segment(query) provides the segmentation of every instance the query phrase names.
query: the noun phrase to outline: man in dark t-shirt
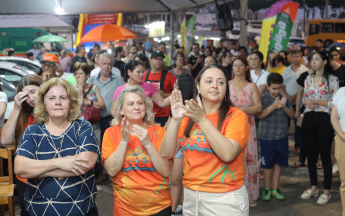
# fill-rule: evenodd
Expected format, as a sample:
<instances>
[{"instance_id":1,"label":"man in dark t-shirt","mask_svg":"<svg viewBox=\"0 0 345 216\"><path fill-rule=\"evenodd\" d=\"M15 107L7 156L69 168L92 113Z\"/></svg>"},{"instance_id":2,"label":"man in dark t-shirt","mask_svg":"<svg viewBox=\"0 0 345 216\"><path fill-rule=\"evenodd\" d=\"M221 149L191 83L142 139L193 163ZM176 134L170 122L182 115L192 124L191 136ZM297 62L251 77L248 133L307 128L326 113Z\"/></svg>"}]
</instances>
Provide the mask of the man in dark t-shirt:
<instances>
[{"instance_id":1,"label":"man in dark t-shirt","mask_svg":"<svg viewBox=\"0 0 345 216\"><path fill-rule=\"evenodd\" d=\"M71 66L70 71L73 72L73 68L76 62L87 63L88 63L86 58L85 57L85 46L83 45L78 45L76 51L76 55L72 58L72 62Z\"/></svg>"},{"instance_id":2,"label":"man in dark t-shirt","mask_svg":"<svg viewBox=\"0 0 345 216\"><path fill-rule=\"evenodd\" d=\"M192 48L193 53L195 53L194 55L188 58L188 66L190 67L192 76L195 78L197 77L197 76L204 66L204 56L200 54L199 53L200 49L199 44L195 43L193 43Z\"/></svg>"},{"instance_id":3,"label":"man in dark t-shirt","mask_svg":"<svg viewBox=\"0 0 345 216\"><path fill-rule=\"evenodd\" d=\"M121 62L121 58L124 58L125 56L125 51L124 53L123 47L119 46L114 49L111 51L115 54L113 54L115 57L115 61L113 66L119 69L121 73L121 76L124 77L125 77L124 74L125 73L124 68L125 64L122 60Z\"/></svg>"},{"instance_id":4,"label":"man in dark t-shirt","mask_svg":"<svg viewBox=\"0 0 345 216\"><path fill-rule=\"evenodd\" d=\"M345 65L340 64L340 63L333 58L333 55L328 55L330 56L330 63L333 70L333 75L337 76L339 80L339 88L344 87L345 85ZM333 52L331 53L333 54Z\"/></svg>"}]
</instances>

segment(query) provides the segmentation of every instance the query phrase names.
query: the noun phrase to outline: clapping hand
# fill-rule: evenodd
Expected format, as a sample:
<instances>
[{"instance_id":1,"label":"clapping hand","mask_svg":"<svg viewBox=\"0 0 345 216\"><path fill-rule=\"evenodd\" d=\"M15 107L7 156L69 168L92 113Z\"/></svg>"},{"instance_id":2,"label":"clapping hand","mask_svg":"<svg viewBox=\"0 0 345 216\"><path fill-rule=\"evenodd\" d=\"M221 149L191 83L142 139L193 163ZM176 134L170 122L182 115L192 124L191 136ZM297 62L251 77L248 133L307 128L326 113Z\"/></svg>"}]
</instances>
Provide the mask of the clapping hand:
<instances>
[{"instance_id":1,"label":"clapping hand","mask_svg":"<svg viewBox=\"0 0 345 216\"><path fill-rule=\"evenodd\" d=\"M194 122L199 123L204 120L205 120L206 116L203 109L202 103L200 99L200 97L197 98L198 102L197 103L194 99L188 100L185 101L185 106L182 107L187 111L183 114L186 116L192 119Z\"/></svg>"},{"instance_id":2,"label":"clapping hand","mask_svg":"<svg viewBox=\"0 0 345 216\"><path fill-rule=\"evenodd\" d=\"M181 91L174 89L176 90L173 90L171 95L170 98L171 108L172 116L174 120L181 120L184 116L186 112L187 111L183 108L182 97Z\"/></svg>"},{"instance_id":3,"label":"clapping hand","mask_svg":"<svg viewBox=\"0 0 345 216\"><path fill-rule=\"evenodd\" d=\"M131 124L127 121L126 117L123 117L122 121L121 122L121 129L122 137L122 141L128 144L130 139L129 136L130 133L129 128L129 124Z\"/></svg>"},{"instance_id":4,"label":"clapping hand","mask_svg":"<svg viewBox=\"0 0 345 216\"><path fill-rule=\"evenodd\" d=\"M282 108L282 104L280 100L279 101L279 97L277 97L272 105L273 105L274 109L281 109Z\"/></svg>"},{"instance_id":5,"label":"clapping hand","mask_svg":"<svg viewBox=\"0 0 345 216\"><path fill-rule=\"evenodd\" d=\"M286 105L287 100L287 96L285 95L284 94L281 100L280 99L281 107L282 108L284 108Z\"/></svg>"},{"instance_id":6,"label":"clapping hand","mask_svg":"<svg viewBox=\"0 0 345 216\"><path fill-rule=\"evenodd\" d=\"M136 135L142 144L145 148L148 148L151 143L148 132L149 131L144 128L138 125L133 125L133 130Z\"/></svg>"}]
</instances>

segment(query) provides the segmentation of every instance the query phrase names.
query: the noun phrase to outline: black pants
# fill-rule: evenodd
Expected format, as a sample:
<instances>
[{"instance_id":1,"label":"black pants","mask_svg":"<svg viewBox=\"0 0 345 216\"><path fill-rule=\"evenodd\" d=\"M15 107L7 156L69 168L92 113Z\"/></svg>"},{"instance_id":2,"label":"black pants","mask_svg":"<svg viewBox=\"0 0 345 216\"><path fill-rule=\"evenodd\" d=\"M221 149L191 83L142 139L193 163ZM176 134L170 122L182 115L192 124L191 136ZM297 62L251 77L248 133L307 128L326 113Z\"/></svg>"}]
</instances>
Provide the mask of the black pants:
<instances>
[{"instance_id":1,"label":"black pants","mask_svg":"<svg viewBox=\"0 0 345 216\"><path fill-rule=\"evenodd\" d=\"M86 214L84 215L87 216L98 216L99 214L98 215L98 210L96 205L95 203L95 207L93 209L89 210L90 211Z\"/></svg>"},{"instance_id":2,"label":"black pants","mask_svg":"<svg viewBox=\"0 0 345 216\"><path fill-rule=\"evenodd\" d=\"M101 118L100 122L101 132L100 146L100 150L102 150L102 142L105 131L107 129L112 126L110 124L110 123L113 119L113 117L111 116L106 116L108 117ZM96 162L94 169L95 175L96 180L98 177L102 175L103 170L101 162Z\"/></svg>"},{"instance_id":3,"label":"black pants","mask_svg":"<svg viewBox=\"0 0 345 216\"><path fill-rule=\"evenodd\" d=\"M316 112L305 112L302 125L303 141L306 146L307 151L308 163L308 168L311 186L317 186L318 182L317 175L317 171L316 164L320 153L321 159L323 165L324 173L324 190L331 190L332 176L332 164L331 155L332 141L334 137L334 131L330 121L330 115L326 113Z\"/></svg>"},{"instance_id":4,"label":"black pants","mask_svg":"<svg viewBox=\"0 0 345 216\"><path fill-rule=\"evenodd\" d=\"M302 135L301 137L302 133L301 128L296 125L297 124L297 120L296 118L292 119L294 120L295 132L294 134L295 148L300 148L300 147L302 143ZM293 105L293 108L296 113L296 105Z\"/></svg>"},{"instance_id":5,"label":"black pants","mask_svg":"<svg viewBox=\"0 0 345 216\"><path fill-rule=\"evenodd\" d=\"M27 210L25 205L24 194L26 190L26 184L20 181L16 178L15 177L16 188L18 196L19 203L21 208L21 214L19 215L24 216L30 216Z\"/></svg>"},{"instance_id":6,"label":"black pants","mask_svg":"<svg viewBox=\"0 0 345 216\"><path fill-rule=\"evenodd\" d=\"M100 149L102 145L103 136L105 132L105 130L109 128L110 127L111 127L110 123L113 119L113 117L111 116L106 116L108 117L101 118L100 122L101 132Z\"/></svg>"},{"instance_id":7,"label":"black pants","mask_svg":"<svg viewBox=\"0 0 345 216\"><path fill-rule=\"evenodd\" d=\"M156 214L152 215L153 216L171 216L172 212L172 206L170 206L160 212Z\"/></svg>"}]
</instances>

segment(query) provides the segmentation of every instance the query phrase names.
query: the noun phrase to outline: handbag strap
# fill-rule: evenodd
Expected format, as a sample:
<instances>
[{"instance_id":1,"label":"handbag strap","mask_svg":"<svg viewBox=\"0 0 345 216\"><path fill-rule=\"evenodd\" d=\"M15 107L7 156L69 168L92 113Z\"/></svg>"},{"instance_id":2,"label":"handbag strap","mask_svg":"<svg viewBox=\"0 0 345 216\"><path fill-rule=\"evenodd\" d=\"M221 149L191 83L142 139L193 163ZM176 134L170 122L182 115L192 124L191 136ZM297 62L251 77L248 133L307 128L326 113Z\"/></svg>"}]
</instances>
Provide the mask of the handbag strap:
<instances>
[{"instance_id":1,"label":"handbag strap","mask_svg":"<svg viewBox=\"0 0 345 216\"><path fill-rule=\"evenodd\" d=\"M263 74L261 70L261 74L260 75L255 83L256 85L259 80L262 74ZM254 73L255 73L255 72L254 71Z\"/></svg>"},{"instance_id":2,"label":"handbag strap","mask_svg":"<svg viewBox=\"0 0 345 216\"><path fill-rule=\"evenodd\" d=\"M91 85L88 90L84 95L83 97L84 99L91 90L94 84L91 84Z\"/></svg>"}]
</instances>

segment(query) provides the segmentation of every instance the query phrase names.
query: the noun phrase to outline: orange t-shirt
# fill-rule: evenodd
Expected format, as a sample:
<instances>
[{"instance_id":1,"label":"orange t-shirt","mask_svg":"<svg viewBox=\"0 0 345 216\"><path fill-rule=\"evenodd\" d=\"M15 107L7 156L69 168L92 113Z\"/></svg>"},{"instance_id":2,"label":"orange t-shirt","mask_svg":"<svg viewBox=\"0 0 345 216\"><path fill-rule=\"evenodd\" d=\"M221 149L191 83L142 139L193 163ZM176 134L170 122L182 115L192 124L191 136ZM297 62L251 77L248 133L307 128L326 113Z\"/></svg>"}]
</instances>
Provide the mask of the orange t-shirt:
<instances>
[{"instance_id":1,"label":"orange t-shirt","mask_svg":"<svg viewBox=\"0 0 345 216\"><path fill-rule=\"evenodd\" d=\"M190 118L185 117L182 121L178 136L181 141L181 146L183 154L183 168L184 174L183 181L183 185L191 190L198 191L216 193L223 193L235 190L241 187L244 183L245 172L244 167L244 158L245 148L250 135L250 127L247 116L245 113L235 107L231 107L224 121L220 132L227 138L235 139L241 146L242 150L239 154L236 159L228 163L223 162L215 153L197 124L195 123L190 133L190 137L186 138L183 134ZM218 112L211 114L205 116L209 119L216 128L219 121Z\"/></svg>"},{"instance_id":2,"label":"orange t-shirt","mask_svg":"<svg viewBox=\"0 0 345 216\"><path fill-rule=\"evenodd\" d=\"M34 114L30 114L30 115L27 120L27 123L26 128L31 125L35 123L36 119L33 115ZM17 179L22 182L26 184L27 180L27 179L22 178L17 175L16 174Z\"/></svg>"},{"instance_id":3,"label":"orange t-shirt","mask_svg":"<svg viewBox=\"0 0 345 216\"><path fill-rule=\"evenodd\" d=\"M114 191L114 215L123 216L143 216L152 215L157 213L172 205L172 201L170 196L169 179L159 174L155 169L147 151L142 145L140 141L136 136L130 135L130 140L128 144L125 159L122 168L112 179ZM116 150L122 139L121 125L109 128L105 132L102 144L102 163ZM145 127L148 131L151 141L158 151L160 151L160 147L165 131L162 127L156 125Z\"/></svg>"}]
</instances>

